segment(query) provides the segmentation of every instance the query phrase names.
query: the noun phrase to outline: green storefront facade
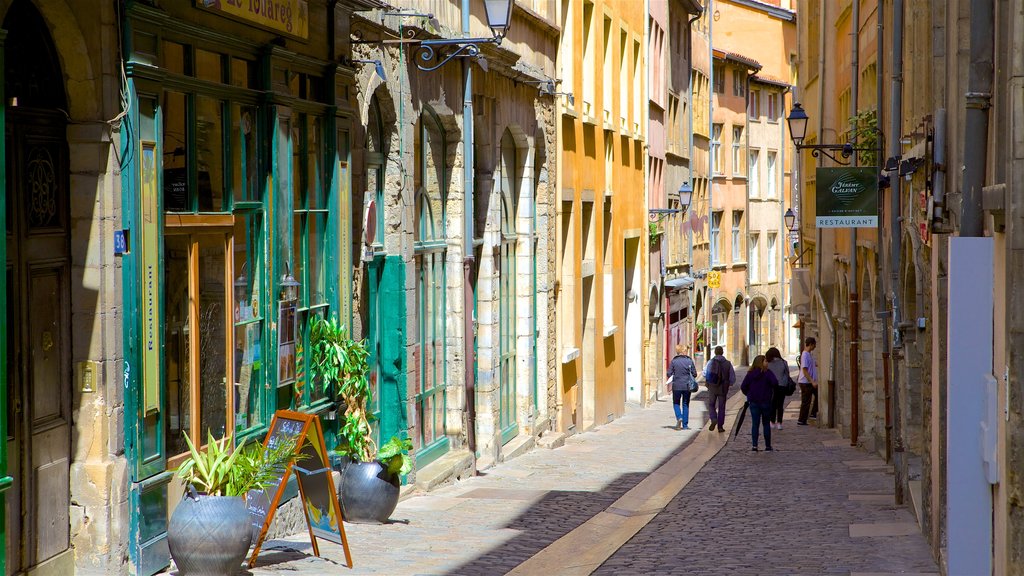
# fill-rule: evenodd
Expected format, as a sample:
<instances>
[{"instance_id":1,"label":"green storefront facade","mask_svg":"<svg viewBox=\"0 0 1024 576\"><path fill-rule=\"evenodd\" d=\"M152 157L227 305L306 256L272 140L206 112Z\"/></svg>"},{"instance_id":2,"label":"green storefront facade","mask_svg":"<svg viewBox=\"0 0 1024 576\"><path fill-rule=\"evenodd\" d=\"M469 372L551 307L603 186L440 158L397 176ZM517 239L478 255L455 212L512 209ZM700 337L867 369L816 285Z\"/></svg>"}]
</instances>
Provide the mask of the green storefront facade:
<instances>
[{"instance_id":1,"label":"green storefront facade","mask_svg":"<svg viewBox=\"0 0 1024 576\"><path fill-rule=\"evenodd\" d=\"M135 573L150 574L167 565L166 523L178 497L173 471L186 451L184 437L233 436L236 443L262 438L274 410L288 408L319 414L332 437L334 405L310 376L309 325L315 316L335 316L352 325L353 238L351 143L354 126L353 73L336 38L347 37L345 23L353 3L291 1L292 22L269 22L259 14L242 14L217 2L161 9L142 3L129 3L124 22L127 127L122 134L125 167L121 174L123 222L130 239L130 252L123 258L125 425L126 454L130 471L131 561Z\"/></svg>"}]
</instances>

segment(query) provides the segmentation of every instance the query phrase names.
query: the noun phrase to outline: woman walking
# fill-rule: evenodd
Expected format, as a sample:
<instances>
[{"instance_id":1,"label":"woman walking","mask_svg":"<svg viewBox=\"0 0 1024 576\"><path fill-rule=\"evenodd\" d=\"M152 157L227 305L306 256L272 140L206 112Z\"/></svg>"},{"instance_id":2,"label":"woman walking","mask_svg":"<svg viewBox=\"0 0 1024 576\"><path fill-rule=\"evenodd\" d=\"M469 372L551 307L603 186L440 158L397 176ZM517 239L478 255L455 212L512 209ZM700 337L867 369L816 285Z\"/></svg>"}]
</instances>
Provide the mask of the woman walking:
<instances>
[{"instance_id":1,"label":"woman walking","mask_svg":"<svg viewBox=\"0 0 1024 576\"><path fill-rule=\"evenodd\" d=\"M771 438L771 430L769 416L772 406L772 400L778 381L772 372L767 369L764 355L759 355L754 360L741 385L741 392L746 395L752 422L752 451L758 451L759 426L763 424L765 444L765 451L772 451Z\"/></svg>"},{"instance_id":2,"label":"woman walking","mask_svg":"<svg viewBox=\"0 0 1024 576\"><path fill-rule=\"evenodd\" d=\"M771 427L778 430L782 429L783 414L785 401L787 394L787 387L790 380L788 362L781 355L780 351L775 347L770 347L765 354L765 358L768 370L776 377L778 383L773 398L770 416Z\"/></svg>"}]
</instances>

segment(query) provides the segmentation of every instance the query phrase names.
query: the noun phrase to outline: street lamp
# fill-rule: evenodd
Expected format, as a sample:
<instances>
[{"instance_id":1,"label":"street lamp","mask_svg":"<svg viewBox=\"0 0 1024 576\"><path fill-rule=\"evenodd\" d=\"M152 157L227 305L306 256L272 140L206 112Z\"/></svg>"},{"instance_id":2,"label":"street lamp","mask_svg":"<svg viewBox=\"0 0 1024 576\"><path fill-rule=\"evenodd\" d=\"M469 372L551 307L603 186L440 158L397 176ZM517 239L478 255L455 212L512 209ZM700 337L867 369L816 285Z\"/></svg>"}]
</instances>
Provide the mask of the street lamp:
<instances>
[{"instance_id":1,"label":"street lamp","mask_svg":"<svg viewBox=\"0 0 1024 576\"><path fill-rule=\"evenodd\" d=\"M389 39L363 40L360 31L352 32L354 44L403 44L415 47L413 61L417 68L424 71L436 70L457 57L481 58L481 46L487 44L500 44L507 35L511 25L514 0L483 0L487 23L493 36L486 38L457 38L417 39L415 31L409 30L397 36L385 30L385 34L390 35ZM383 28L383 16L428 18L430 26L436 31L440 26L432 14L404 12L388 12L381 15L381 23Z\"/></svg>"},{"instance_id":2,"label":"street lamp","mask_svg":"<svg viewBox=\"0 0 1024 576\"><path fill-rule=\"evenodd\" d=\"M678 192L680 208L676 209L666 208L652 208L648 210L649 221L655 223L669 216L679 213L685 214L691 202L693 190L692 185L688 182L684 182L680 187Z\"/></svg>"},{"instance_id":3,"label":"street lamp","mask_svg":"<svg viewBox=\"0 0 1024 576\"><path fill-rule=\"evenodd\" d=\"M784 215L784 221L787 229L791 232L796 232L796 216L792 208L788 208Z\"/></svg>"},{"instance_id":4,"label":"street lamp","mask_svg":"<svg viewBox=\"0 0 1024 576\"><path fill-rule=\"evenodd\" d=\"M807 149L811 151L813 157L817 158L822 154L841 165L848 165L850 156L857 151L876 151L872 148L855 148L851 143L837 144L829 144L807 145L803 144L806 134L809 118L800 103L794 103L787 120L792 141L797 150ZM831 152L839 152L842 160L830 153Z\"/></svg>"}]
</instances>

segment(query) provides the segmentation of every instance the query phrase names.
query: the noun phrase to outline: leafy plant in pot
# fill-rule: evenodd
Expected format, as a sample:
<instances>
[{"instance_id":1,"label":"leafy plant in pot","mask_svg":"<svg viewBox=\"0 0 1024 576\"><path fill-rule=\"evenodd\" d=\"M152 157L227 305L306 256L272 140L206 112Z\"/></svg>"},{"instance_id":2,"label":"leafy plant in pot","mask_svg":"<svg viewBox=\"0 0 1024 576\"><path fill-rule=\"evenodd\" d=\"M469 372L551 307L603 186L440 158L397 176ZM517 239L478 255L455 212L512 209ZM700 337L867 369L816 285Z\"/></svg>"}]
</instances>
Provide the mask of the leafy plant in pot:
<instances>
[{"instance_id":1,"label":"leafy plant in pot","mask_svg":"<svg viewBox=\"0 0 1024 576\"><path fill-rule=\"evenodd\" d=\"M190 453L178 468L177 475L185 482L186 494L175 509L168 525L168 540L170 552L181 576L232 576L237 574L250 547L252 538L251 519L243 497L251 490L258 490L275 480L294 457L294 443L284 442L270 449L257 442L233 450L230 436L217 441L209 433L206 446L198 449L186 434L185 438Z\"/></svg>"},{"instance_id":2,"label":"leafy plant in pot","mask_svg":"<svg viewBox=\"0 0 1024 576\"><path fill-rule=\"evenodd\" d=\"M369 363L369 352L364 341L353 340L336 318L320 318L314 320L311 330L312 363L326 394L337 394L344 409L336 451L348 461L342 464L339 497L344 519L350 522L386 522L397 505L400 487L400 475L409 473L412 463L407 451L413 446L409 440L395 437L378 449L374 442L371 424L372 415L366 409L373 392L368 381Z\"/></svg>"}]
</instances>

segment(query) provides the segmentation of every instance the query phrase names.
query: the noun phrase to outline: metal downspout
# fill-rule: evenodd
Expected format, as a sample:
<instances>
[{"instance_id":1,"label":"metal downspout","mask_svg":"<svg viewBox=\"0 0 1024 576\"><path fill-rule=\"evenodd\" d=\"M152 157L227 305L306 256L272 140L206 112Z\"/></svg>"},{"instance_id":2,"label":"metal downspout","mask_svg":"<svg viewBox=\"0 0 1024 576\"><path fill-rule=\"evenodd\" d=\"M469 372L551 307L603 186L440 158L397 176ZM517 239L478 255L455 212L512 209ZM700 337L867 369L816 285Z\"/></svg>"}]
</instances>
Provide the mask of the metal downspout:
<instances>
[{"instance_id":1,"label":"metal downspout","mask_svg":"<svg viewBox=\"0 0 1024 576\"><path fill-rule=\"evenodd\" d=\"M821 310L825 317L830 339L830 354L828 380L828 384L830 412L829 425L834 426L835 384L836 351L838 344L838 340L831 311L826 304L821 290L822 268L822 249L823 233L821 228L817 228L815 265L817 278L815 285L816 296ZM818 39L819 45L818 78L818 97L819 107L818 130L819 139L824 135L824 121L825 53L826 46L824 33L820 32ZM819 0L821 20L826 21L828 1L824 0Z\"/></svg>"},{"instance_id":2,"label":"metal downspout","mask_svg":"<svg viewBox=\"0 0 1024 576\"><path fill-rule=\"evenodd\" d=\"M859 427L859 396L860 392L859 357L859 311L857 246L858 236L858 229L854 226L851 230L850 263L849 295L850 339L849 345L850 363L851 427L850 445L855 447L858 443ZM853 17L851 47L852 54L851 67L851 109L855 117L858 113L859 97L859 40L860 18L860 0L854 0L852 8ZM858 155L854 154L852 161L853 167L858 165ZM856 146L856 131L854 130L854 141L852 145Z\"/></svg>"},{"instance_id":3,"label":"metal downspout","mask_svg":"<svg viewBox=\"0 0 1024 576\"><path fill-rule=\"evenodd\" d=\"M689 116L688 123L689 129L688 150L689 170L688 179L692 190L694 190L694 133L693 126L694 100L692 49L688 61L690 72L688 80L689 88L688 99L688 108ZM691 343L695 343L695 334L697 327L696 318L692 311L692 299L688 298L687 307L687 316L692 326L687 342L688 348ZM693 259L693 230L691 226L688 237L688 252L687 261L690 276L695 278L695 265ZM687 39L688 45L692 46L692 24L702 16L703 12L702 8L687 22ZM690 352L695 356L697 352L695 345ZM684 222L687 216L684 212L683 216ZM691 192L691 199L696 196ZM692 205L689 210L695 210Z\"/></svg>"},{"instance_id":4,"label":"metal downspout","mask_svg":"<svg viewBox=\"0 0 1024 576\"><path fill-rule=\"evenodd\" d=\"M713 135L714 120L713 116L715 91L713 43L713 24L714 18L708 18L708 57L709 83L708 106L708 120L709 153ZM713 154L708 154L708 184L707 188L708 212L708 221L709 239L713 219L714 161ZM713 292L705 280L706 296L704 303L706 309L705 322L711 322L714 305ZM703 340L705 344L705 362L711 358L711 350L710 333L711 329L705 328L705 336ZM708 271L713 270L714 256L713 251L717 250L720 240L713 245L709 241L708 260ZM714 15L714 0L708 0L705 10Z\"/></svg>"},{"instance_id":5,"label":"metal downspout","mask_svg":"<svg viewBox=\"0 0 1024 576\"><path fill-rule=\"evenodd\" d=\"M475 330L472 281L474 266L473 240L475 168L474 155L475 142L472 94L472 65L469 59L462 59L464 88L463 103L464 190L463 216L465 225L463 243L464 298L463 306L464 328L465 387L467 418L467 442L469 450L475 455L476 451L475 427L476 421L475 364ZM462 31L464 37L470 37L470 0L461 0Z\"/></svg>"},{"instance_id":6,"label":"metal downspout","mask_svg":"<svg viewBox=\"0 0 1024 576\"><path fill-rule=\"evenodd\" d=\"M891 108L889 139L890 157L898 159L902 156L900 142L902 119L904 0L893 0L893 60L892 83L890 98ZM890 199L890 218L891 251L889 261L889 286L892 312L893 348L901 346L899 328L900 321L899 276L902 237L901 228L901 179L898 172L892 180ZM903 441L900 398L899 370L893 358L892 366L893 448L894 470L894 495L897 506L905 502L905 483L907 475Z\"/></svg>"},{"instance_id":7,"label":"metal downspout","mask_svg":"<svg viewBox=\"0 0 1024 576\"><path fill-rule=\"evenodd\" d=\"M962 192L962 204L959 237L980 237L984 235L984 218L982 208L982 190L985 180L988 156L988 142L989 112L992 96L993 69L994 3L990 0L970 0L970 61L965 120L964 151L965 159Z\"/></svg>"},{"instance_id":8,"label":"metal downspout","mask_svg":"<svg viewBox=\"0 0 1024 576\"><path fill-rule=\"evenodd\" d=\"M880 302L876 303L876 310L880 311L882 323L882 356L883 386L885 402L884 424L885 430L885 454L886 462L892 462L892 394L890 374L891 336L889 332L889 317L886 312L885 290L884 285L881 293ZM878 0L876 10L877 25L876 76L876 130L882 121L882 104L884 95L884 19L883 0ZM878 254L883 266L883 270L887 270L888 256L884 248L885 231L883 214L884 196L880 192L879 199L879 215L877 232ZM878 138L877 162L883 163L885 157L884 138ZM888 274L882 274L882 284L888 284Z\"/></svg>"}]
</instances>

